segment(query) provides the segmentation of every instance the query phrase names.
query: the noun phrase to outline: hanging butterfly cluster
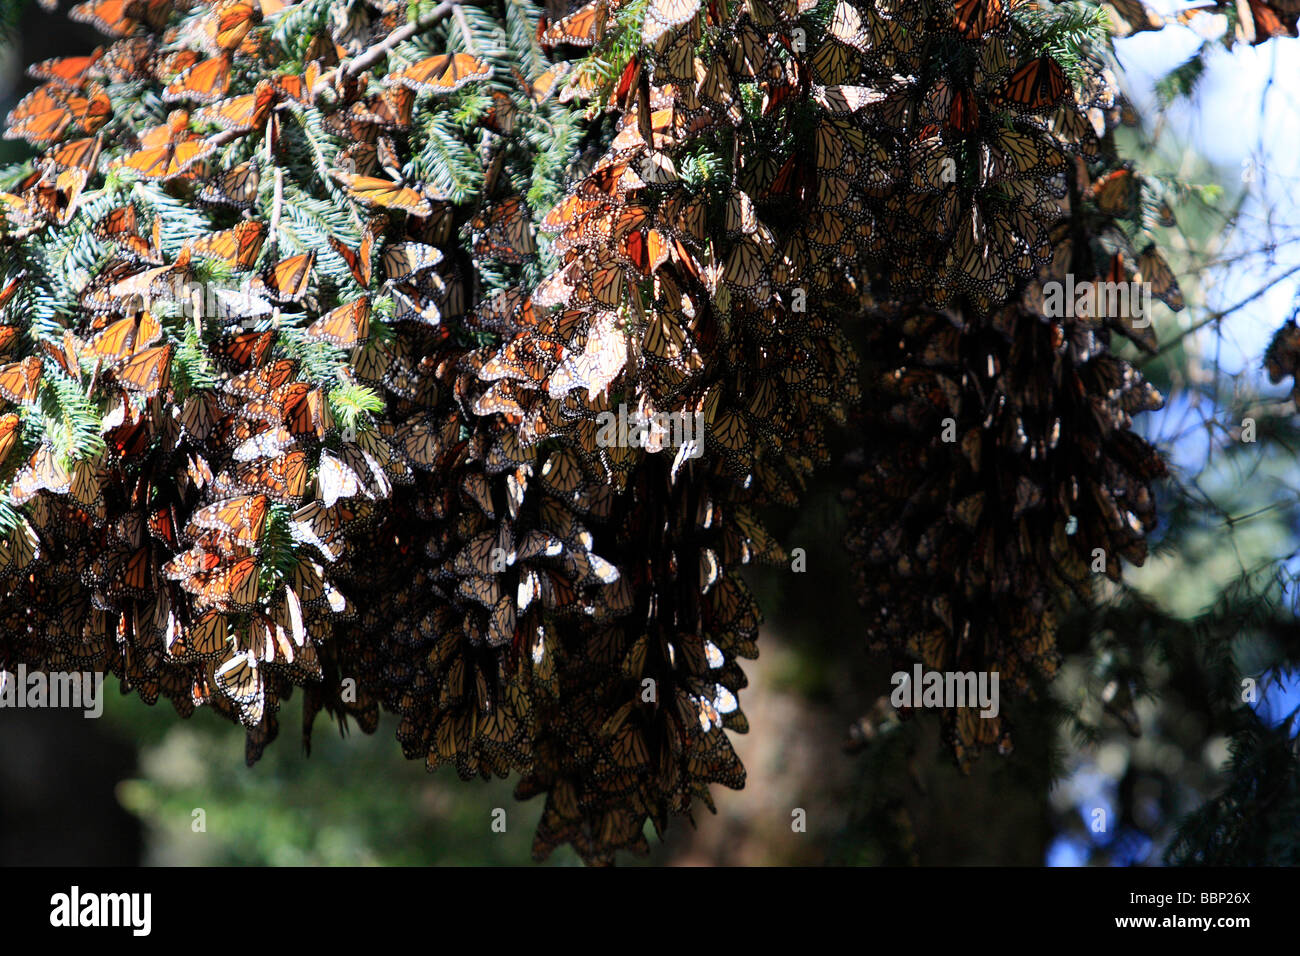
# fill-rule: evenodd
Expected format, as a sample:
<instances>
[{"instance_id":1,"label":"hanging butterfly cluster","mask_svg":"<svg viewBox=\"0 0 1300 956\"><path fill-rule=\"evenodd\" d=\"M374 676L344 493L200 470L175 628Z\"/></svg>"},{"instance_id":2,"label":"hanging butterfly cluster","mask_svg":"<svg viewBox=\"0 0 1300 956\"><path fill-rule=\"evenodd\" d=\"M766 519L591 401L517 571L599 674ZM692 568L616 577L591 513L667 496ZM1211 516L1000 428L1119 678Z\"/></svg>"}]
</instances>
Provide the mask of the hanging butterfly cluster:
<instances>
[{"instance_id":1,"label":"hanging butterfly cluster","mask_svg":"<svg viewBox=\"0 0 1300 956\"><path fill-rule=\"evenodd\" d=\"M535 12L524 9L523 42L491 64L468 52L434 52L398 4L151 3L82 3L71 14L118 38L90 55L39 63L30 72L43 83L12 111L6 134L45 149L5 192L6 350L0 393L18 408L3 418L6 494L3 582L12 621L0 660L11 666L110 670L151 704L164 695L185 715L206 704L247 725L250 762L277 733L279 702L306 685L305 727L323 707L375 729L380 701L407 715L431 706L444 722L407 718L400 735L407 750L448 754L439 730L455 727L450 752L463 773L531 767L531 745L513 739L510 759L476 756L493 731L464 731L462 716L505 718L520 700L519 728L533 726L518 688L516 603L575 613L590 585L616 579L575 516L574 501L592 509L600 493L558 475L527 493L526 462L501 424L474 414L461 365L476 339L455 324L465 313L467 255L453 234L474 215L451 202L534 172L534 151L510 130L574 126L526 77L541 71ZM416 637L393 626L401 618L428 628L435 610L438 636L454 635L416 706L409 703ZM438 183L408 183L402 168L433 139L452 156ZM497 41L481 17L440 44ZM359 59L388 44L388 73L370 76ZM519 79L491 92L467 89L499 70ZM506 601L496 565L513 577Z\"/></svg>"},{"instance_id":2,"label":"hanging butterfly cluster","mask_svg":"<svg viewBox=\"0 0 1300 956\"><path fill-rule=\"evenodd\" d=\"M1114 110L1104 77L1088 73L1088 102L1003 2L596 0L551 18L524 0L404 7L391 0L86 0L71 12L114 38L93 53L32 66L40 86L15 107L5 131L40 153L5 177L0 395L13 407L0 416L0 584L8 626L0 638L0 666L110 670L148 702L167 697L184 716L205 705L245 724L251 762L277 734L281 704L301 687L306 736L321 709L373 731L382 708L396 714L403 753L467 777L519 774L518 796L546 795L535 854L569 843L590 863L646 846L644 832L745 778L726 731L744 732L741 660L757 655L758 608L738 570L784 554L755 516L761 505L794 506L862 396L844 318L867 315L866 456L854 518L872 645L931 662L1004 663L1016 688L1050 667L1052 599L1061 586L1085 587L1077 559L1090 547L1140 561L1158 459L1129 429L1129 416L1159 400L1108 348L1111 326L1083 318L1043 322L1046 270L1154 276L1164 261L1108 223L1150 206L1142 178L1113 160L1088 117ZM958 730L961 756L1002 730ZM953 418L960 440L942 443L942 419Z\"/></svg>"},{"instance_id":3,"label":"hanging butterfly cluster","mask_svg":"<svg viewBox=\"0 0 1300 956\"><path fill-rule=\"evenodd\" d=\"M1151 238L1154 227L1173 225L1159 186L1118 161L1110 134L1123 115L1110 72L1085 60L1083 103L1043 57L1028 75L1014 66L1014 33L992 5L958 3L953 25L960 47L948 47L954 64L966 47L971 71L950 70L908 109L917 144L911 182L933 188L943 208L970 208L944 266L934 262L932 273L949 288L921 291L911 306L897 302L871 308L864 354L872 370L858 423L864 445L850 457L858 478L850 492L850 534L871 649L889 653L907 671L915 660L934 671L999 672L1001 690L1018 697L1055 673L1058 663L1055 634L1062 598L1072 592L1088 599L1099 574L1119 581L1123 560L1141 565L1156 518L1151 485L1166 472L1158 452L1132 431L1132 415L1161 407L1164 399L1110 345L1115 332L1154 353L1150 296L1177 310L1184 304L1171 271ZM944 711L944 736L965 769L985 746L1008 752L1013 744L1006 714L987 719L970 707ZM942 163L964 153L976 173L943 186ZM952 41L921 33L909 41L923 50ZM1010 64L1011 80L991 80L990 63ZM934 217L930 198L917 207Z\"/></svg>"}]
</instances>

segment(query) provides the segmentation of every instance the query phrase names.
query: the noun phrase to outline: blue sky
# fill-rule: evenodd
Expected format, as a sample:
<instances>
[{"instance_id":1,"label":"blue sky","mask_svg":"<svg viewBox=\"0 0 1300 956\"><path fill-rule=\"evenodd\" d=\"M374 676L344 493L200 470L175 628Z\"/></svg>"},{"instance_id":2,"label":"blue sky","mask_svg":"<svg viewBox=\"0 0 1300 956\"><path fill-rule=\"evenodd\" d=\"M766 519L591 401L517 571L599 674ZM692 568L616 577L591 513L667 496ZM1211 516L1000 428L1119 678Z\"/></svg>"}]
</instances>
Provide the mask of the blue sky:
<instances>
[{"instance_id":1,"label":"blue sky","mask_svg":"<svg viewBox=\"0 0 1300 956\"><path fill-rule=\"evenodd\" d=\"M1300 234L1296 195L1300 180L1296 149L1300 136L1300 41L1281 39L1250 47L1239 43L1231 53L1218 48L1194 100L1171 107L1161 117L1169 135L1198 154L1252 182L1252 195L1243 212L1241 233L1226 244L1238 250L1261 246L1270 234L1270 216L1274 238ZM1209 330L1198 338L1208 348L1221 344L1218 363L1226 372L1257 371L1265 348L1275 331L1292 312L1299 282L1294 276L1230 319L1221 343L1214 343ZM1153 83L1171 68L1189 57L1203 41L1190 27L1172 25L1159 32L1141 34L1116 42L1127 91L1147 118L1160 115L1154 104ZM1217 310L1240 301L1273 277L1300 263L1300 242L1279 250L1274 262L1258 261L1215 273L1207 295L1209 307ZM1150 5L1165 13L1195 5L1156 0ZM1202 16L1203 29L1213 28L1217 18ZM1184 315L1184 322L1199 318L1190 308Z\"/></svg>"}]
</instances>

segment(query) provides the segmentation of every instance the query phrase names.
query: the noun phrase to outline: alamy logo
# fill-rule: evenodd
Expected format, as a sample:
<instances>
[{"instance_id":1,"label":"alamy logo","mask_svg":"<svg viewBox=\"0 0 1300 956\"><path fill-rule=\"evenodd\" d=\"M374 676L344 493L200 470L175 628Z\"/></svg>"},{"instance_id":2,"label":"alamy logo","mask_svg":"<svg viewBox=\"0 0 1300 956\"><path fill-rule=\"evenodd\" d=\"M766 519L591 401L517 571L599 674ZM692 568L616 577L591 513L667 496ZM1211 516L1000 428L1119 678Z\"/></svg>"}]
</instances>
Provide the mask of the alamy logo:
<instances>
[{"instance_id":1,"label":"alamy logo","mask_svg":"<svg viewBox=\"0 0 1300 956\"><path fill-rule=\"evenodd\" d=\"M80 928L126 927L132 929L135 936L149 936L151 931L151 893L82 893L77 885L73 885L69 893L58 893L51 897L50 925L59 928Z\"/></svg>"},{"instance_id":2,"label":"alamy logo","mask_svg":"<svg viewBox=\"0 0 1300 956\"><path fill-rule=\"evenodd\" d=\"M32 709L61 708L84 710L84 718L97 719L103 714L103 672L39 672L28 673L25 664L19 664L14 672L0 669L0 708Z\"/></svg>"},{"instance_id":3,"label":"alamy logo","mask_svg":"<svg viewBox=\"0 0 1300 956\"><path fill-rule=\"evenodd\" d=\"M597 417L596 443L600 447L627 447L642 448L651 453L656 453L666 447L681 448L680 458L699 458L704 452L704 416L702 412L691 414L680 412L657 412L648 415L638 410L630 413L626 404L619 404L617 412L603 411Z\"/></svg>"},{"instance_id":4,"label":"alamy logo","mask_svg":"<svg viewBox=\"0 0 1300 956\"><path fill-rule=\"evenodd\" d=\"M1076 283L1073 274L1067 274L1064 282L1053 280L1043 284L1043 313L1050 318L1076 317L1083 318L1124 318L1135 328L1145 328L1151 323L1152 296L1150 284L1145 282L1130 282L1088 281Z\"/></svg>"},{"instance_id":5,"label":"alamy logo","mask_svg":"<svg viewBox=\"0 0 1300 956\"><path fill-rule=\"evenodd\" d=\"M999 715L998 672L925 671L918 662L911 673L899 670L892 675L891 683L895 686L889 701L896 708L953 708L980 707L980 717L993 718Z\"/></svg>"}]
</instances>

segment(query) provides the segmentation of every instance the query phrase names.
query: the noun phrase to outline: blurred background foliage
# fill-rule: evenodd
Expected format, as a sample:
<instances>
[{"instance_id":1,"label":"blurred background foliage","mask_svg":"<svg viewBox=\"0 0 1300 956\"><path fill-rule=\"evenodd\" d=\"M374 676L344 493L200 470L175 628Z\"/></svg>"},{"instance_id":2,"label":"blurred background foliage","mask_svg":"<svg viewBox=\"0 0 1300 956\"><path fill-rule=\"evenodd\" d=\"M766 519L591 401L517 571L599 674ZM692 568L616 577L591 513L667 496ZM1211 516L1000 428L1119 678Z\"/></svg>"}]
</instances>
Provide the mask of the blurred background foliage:
<instances>
[{"instance_id":1,"label":"blurred background foliage","mask_svg":"<svg viewBox=\"0 0 1300 956\"><path fill-rule=\"evenodd\" d=\"M901 724L887 705L889 667L866 656L842 538L841 474L827 472L798 512L772 515L772 529L788 547L806 550L807 571L758 567L748 575L766 613L761 658L748 668L750 733L735 741L750 778L743 792L714 792L719 812L673 828L641 864L1091 865L1300 862L1300 778L1296 736L1300 701L1300 494L1300 423L1285 384L1271 385L1260 368L1269 337L1297 308L1296 97L1300 95L1299 39L1228 49L1211 23L1117 41L1118 64L1138 123L1121 131L1121 152L1166 181L1179 225L1162 237L1189 305L1179 317L1158 306L1159 355L1131 357L1167 398L1166 408L1138 422L1172 462L1151 557L1089 607L1075 606L1059 637L1066 659L1058 680L1015 714L1018 749L1008 757L985 756L965 778L939 748L937 721L923 715ZM471 784L399 759L387 720L373 737L317 723L309 757L289 730L300 702L289 704L284 737L254 768L245 768L243 731L204 712L185 722L111 690L104 720L47 712L5 713L0 728L0 862L300 865L525 864L541 803L516 803L510 780ZM7 83L6 110L28 89L19 64L93 48L94 33L29 6L16 39L0 56ZM16 4L0 3L0 30L15 19ZM0 159L21 157L22 145L3 141ZM548 865L579 864L567 846ZM492 829L495 809L505 809L505 833ZM806 832L791 827L794 811L804 810Z\"/></svg>"}]
</instances>

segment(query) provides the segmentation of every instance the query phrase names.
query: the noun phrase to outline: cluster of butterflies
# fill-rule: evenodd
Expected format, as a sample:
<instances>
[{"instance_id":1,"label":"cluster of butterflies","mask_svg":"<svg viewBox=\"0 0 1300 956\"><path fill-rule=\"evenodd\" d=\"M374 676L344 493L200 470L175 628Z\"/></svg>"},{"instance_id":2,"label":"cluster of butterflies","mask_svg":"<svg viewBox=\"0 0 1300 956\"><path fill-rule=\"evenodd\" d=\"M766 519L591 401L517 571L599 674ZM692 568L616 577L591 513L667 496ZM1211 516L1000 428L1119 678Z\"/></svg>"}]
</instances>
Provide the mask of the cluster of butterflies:
<instances>
[{"instance_id":1,"label":"cluster of butterflies","mask_svg":"<svg viewBox=\"0 0 1300 956\"><path fill-rule=\"evenodd\" d=\"M957 300L922 294L911 302L872 304L865 349L876 361L858 419L864 444L850 457L856 475L846 540L854 560L869 646L904 665L919 660L929 669L1000 673L1000 686L1013 697L1035 692L1058 670L1057 623L1068 595L1089 599L1100 576L1119 581L1124 561L1141 565L1156 518L1152 486L1167 471L1159 453L1132 430L1132 415L1160 408L1164 400L1130 363L1112 353L1112 336L1121 335L1149 354L1157 350L1149 311L1139 315L1137 300L1111 312L1099 304L1078 310L1048 296L1069 287L1147 288L1174 311L1184 307L1177 281L1154 241L1156 229L1176 224L1162 186L1117 159L1110 134L1117 125L1132 121L1108 69L1087 62L1088 110L1057 111L1049 124L1013 152L1040 166L1042 255L1023 260L1031 281L1008 284L1017 294L993 309L976 287ZM1012 750L1012 728L1005 709L996 719L982 719L966 708L944 711L944 735L962 768L969 768L982 749ZM997 167L996 147L981 147L985 170ZM964 116L983 111L978 90ZM997 87L984 91L995 107L1003 98ZM1007 126L994 135L1009 146ZM1003 180L1021 192L1026 181Z\"/></svg>"},{"instance_id":2,"label":"cluster of butterflies","mask_svg":"<svg viewBox=\"0 0 1300 956\"><path fill-rule=\"evenodd\" d=\"M734 566L781 555L729 481L686 482L662 455L622 466L612 483L606 459L561 439L522 441L511 409L494 407L486 341L505 341L498 300L471 301L483 265L524 272L539 259L531 211L511 186L536 159L536 148L512 131L569 109L559 64L530 79L524 55L464 135L480 156L483 200L468 204L405 175L426 142L418 108L483 91L500 70L473 52L432 52L418 37L384 64L370 53L401 28L406 12L393 3L355 4L300 31L285 29L291 4L171 2L74 6L72 15L115 37L90 55L39 63L30 73L44 84L15 107L7 132L42 151L5 201L2 446L9 520L0 550L4 666L107 670L148 703L167 698L184 717L205 706L245 725L251 763L278 734L282 702L302 692L305 742L321 709L373 732L382 707L400 716L397 737L408 757L455 766L462 776L521 774L521 794L552 794L537 853L569 841L595 863L642 839L646 817L664 827L714 780L740 787L744 775L724 730L746 728L736 697L745 680L736 660L755 655L759 611ZM326 200L342 207L353 226L312 232L300 222ZM341 419L342 395L369 392L383 407ZM541 50L548 27L538 16L534 41ZM454 20L447 37L474 44Z\"/></svg>"},{"instance_id":3,"label":"cluster of butterflies","mask_svg":"<svg viewBox=\"0 0 1300 956\"><path fill-rule=\"evenodd\" d=\"M1133 414L1160 408L1164 401L1133 367L1107 349L1108 334L1094 318L1044 323L1032 308L1016 302L986 323L957 311L882 310L870 340L882 359L881 375L869 386L863 425L864 446L853 458L858 478L851 493L849 545L854 561L869 646L902 662L920 660L928 670L998 672L1005 701L1034 691L1057 670L1056 629L1065 593L1089 599L1100 575L1119 581L1123 561L1141 565L1147 554L1146 536L1157 523L1152 484L1166 473L1159 453L1131 430ZM1006 708L997 718L983 719L962 708L944 712L944 732L961 765L968 768L983 747L1013 748Z\"/></svg>"},{"instance_id":4,"label":"cluster of butterflies","mask_svg":"<svg viewBox=\"0 0 1300 956\"><path fill-rule=\"evenodd\" d=\"M112 38L92 54L33 65L38 87L14 108L5 132L40 151L2 195L0 377L2 665L111 671L149 703L167 697L184 716L205 705L246 726L250 763L277 734L283 701L302 693L305 742L321 709L373 732L382 709L396 715L403 754L469 777L519 775L518 796L545 795L535 855L569 843L590 863L646 847L644 833L745 779L727 734L748 728L738 700L761 617L739 569L784 555L755 515L761 505L797 506L837 427L858 424L870 439L853 518L871 646L925 662L1002 663L1017 690L1051 669L1054 593L1086 582L1076 560L1091 547L1140 561L1159 458L1130 433L1128 417L1159 400L1108 348L1112 331L1150 348L1149 331L1124 321L1043 320L1042 285L1051 270L1148 281L1169 306L1180 305L1176 281L1147 234L1171 219L1160 185L1116 160L1107 134L1126 112L1105 70L1073 80L1018 27L1016 0L836 0L822 17L813 0L600 0L524 17L442 4L418 17L393 0L298 4L275 0L86 0L70 13ZM963 763L1007 729L958 717L949 738ZM863 394L845 317L866 314L873 376ZM604 421L622 413L648 423L640 443L612 440ZM937 423L955 419L962 440L942 443ZM700 434L673 434L671 420L703 424Z\"/></svg>"}]
</instances>

